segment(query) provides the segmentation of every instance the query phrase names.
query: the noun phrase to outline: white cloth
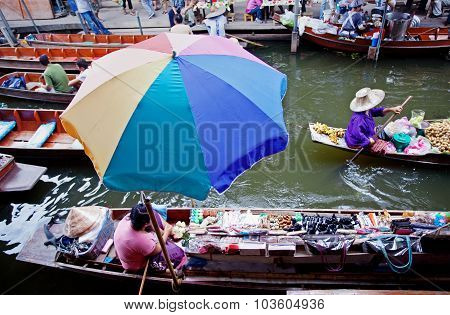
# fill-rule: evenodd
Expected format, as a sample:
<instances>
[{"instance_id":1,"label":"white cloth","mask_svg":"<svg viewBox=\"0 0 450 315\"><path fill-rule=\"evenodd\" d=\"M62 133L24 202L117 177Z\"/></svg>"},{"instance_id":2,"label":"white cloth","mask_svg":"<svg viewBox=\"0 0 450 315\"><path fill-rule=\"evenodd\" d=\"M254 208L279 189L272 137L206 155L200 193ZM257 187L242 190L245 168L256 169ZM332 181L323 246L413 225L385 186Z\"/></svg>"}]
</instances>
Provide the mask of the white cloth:
<instances>
[{"instance_id":1,"label":"white cloth","mask_svg":"<svg viewBox=\"0 0 450 315\"><path fill-rule=\"evenodd\" d=\"M91 11L91 7L88 0L75 0L78 10L79 13L84 13L86 12Z\"/></svg>"},{"instance_id":2,"label":"white cloth","mask_svg":"<svg viewBox=\"0 0 450 315\"><path fill-rule=\"evenodd\" d=\"M227 23L227 19L224 15L220 15L220 16L213 18L209 19L205 19L203 22L207 27L209 35L214 36L220 36L225 37L225 24Z\"/></svg>"},{"instance_id":3,"label":"white cloth","mask_svg":"<svg viewBox=\"0 0 450 315\"><path fill-rule=\"evenodd\" d=\"M306 16L301 16L303 17L299 17L298 21L299 29L299 36L302 36L305 30L305 27L309 27L312 28L313 32L317 34L323 34L327 33L331 34L336 35L338 31L338 27L335 26L324 22L322 20L318 19L311 18Z\"/></svg>"}]
</instances>

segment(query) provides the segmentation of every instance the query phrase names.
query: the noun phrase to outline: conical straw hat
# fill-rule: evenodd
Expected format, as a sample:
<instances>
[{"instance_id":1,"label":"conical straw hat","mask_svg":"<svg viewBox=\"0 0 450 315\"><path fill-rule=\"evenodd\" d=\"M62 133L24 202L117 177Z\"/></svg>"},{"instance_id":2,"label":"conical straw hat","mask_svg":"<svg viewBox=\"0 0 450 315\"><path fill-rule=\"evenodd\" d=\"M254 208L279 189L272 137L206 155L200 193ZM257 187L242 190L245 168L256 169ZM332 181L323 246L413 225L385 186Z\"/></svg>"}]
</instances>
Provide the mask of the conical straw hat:
<instances>
[{"instance_id":1,"label":"conical straw hat","mask_svg":"<svg viewBox=\"0 0 450 315\"><path fill-rule=\"evenodd\" d=\"M356 93L356 97L352 101L350 105L350 109L354 112L362 112L370 109L380 104L383 100L385 96L385 92L383 90L375 89L371 89L367 87L362 89L361 89Z\"/></svg>"},{"instance_id":2,"label":"conical straw hat","mask_svg":"<svg viewBox=\"0 0 450 315\"><path fill-rule=\"evenodd\" d=\"M102 223L106 209L102 207L90 206L92 207L76 207L71 209L65 223L64 230L64 235L73 238L77 238L95 229L98 225Z\"/></svg>"}]
</instances>

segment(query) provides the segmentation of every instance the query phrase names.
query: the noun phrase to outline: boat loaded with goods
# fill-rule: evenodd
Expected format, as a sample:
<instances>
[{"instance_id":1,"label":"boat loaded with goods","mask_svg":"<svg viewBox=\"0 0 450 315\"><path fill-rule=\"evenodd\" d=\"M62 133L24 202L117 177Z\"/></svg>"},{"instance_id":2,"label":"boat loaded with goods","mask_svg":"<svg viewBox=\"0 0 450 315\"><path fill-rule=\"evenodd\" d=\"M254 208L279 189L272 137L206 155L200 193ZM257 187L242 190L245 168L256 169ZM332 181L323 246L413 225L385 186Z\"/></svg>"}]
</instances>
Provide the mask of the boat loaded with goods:
<instances>
[{"instance_id":1,"label":"boat loaded with goods","mask_svg":"<svg viewBox=\"0 0 450 315\"><path fill-rule=\"evenodd\" d=\"M397 274L402 273L402 283L415 284L424 281L414 273L408 272L412 266L417 269L426 265L429 271L431 265L435 266L434 282L439 283L439 270L450 263L448 240L449 232L450 213L436 212L375 210L367 211L338 209L332 210L308 209L242 209L166 208L162 206L153 206L155 211L173 225L172 238L187 254L189 262L185 266L183 283L197 285L210 285L239 287L280 288L305 284L322 284L332 280L341 285L389 285L397 282ZM142 272L125 272L116 254L113 239L114 230L118 223L129 211L125 209L107 209L103 207L71 208L66 219L56 216L39 226L18 255L18 260L55 268L107 277L126 278L142 278ZM147 277L152 281L170 282L170 273L153 271ZM77 219L78 225L74 225L74 211L79 217L96 218L94 222ZM68 233L73 226L77 227L77 233ZM381 276L386 281L382 284L378 283Z\"/></svg>"},{"instance_id":2,"label":"boat loaded with goods","mask_svg":"<svg viewBox=\"0 0 450 315\"><path fill-rule=\"evenodd\" d=\"M397 12L386 13L386 20L379 51L383 54L396 55L404 57L415 55L423 56L433 54L448 54L450 47L450 41L448 27L410 27L412 17L410 14ZM299 27L299 34L303 40L327 49L353 53L368 53L370 47L376 47L379 36L382 19L381 15L373 15L371 19L367 24L368 28L353 39L338 35L341 25L339 24L334 24L329 21L325 22L319 19L312 18L305 16L299 17L298 23ZM285 15L274 15L274 20L279 22L288 27L293 27L293 21L294 17L293 13L288 11Z\"/></svg>"},{"instance_id":3,"label":"boat loaded with goods","mask_svg":"<svg viewBox=\"0 0 450 315\"><path fill-rule=\"evenodd\" d=\"M426 164L430 164L446 166L450 166L450 118L439 120L424 120L425 112L421 110L413 110L411 118L404 117L390 122L384 129L384 137L386 141L379 141L369 149L363 150L362 154L377 156L392 159ZM331 127L323 123L309 123L312 141L348 151L357 152L359 149L349 148L344 140L345 129Z\"/></svg>"}]
</instances>

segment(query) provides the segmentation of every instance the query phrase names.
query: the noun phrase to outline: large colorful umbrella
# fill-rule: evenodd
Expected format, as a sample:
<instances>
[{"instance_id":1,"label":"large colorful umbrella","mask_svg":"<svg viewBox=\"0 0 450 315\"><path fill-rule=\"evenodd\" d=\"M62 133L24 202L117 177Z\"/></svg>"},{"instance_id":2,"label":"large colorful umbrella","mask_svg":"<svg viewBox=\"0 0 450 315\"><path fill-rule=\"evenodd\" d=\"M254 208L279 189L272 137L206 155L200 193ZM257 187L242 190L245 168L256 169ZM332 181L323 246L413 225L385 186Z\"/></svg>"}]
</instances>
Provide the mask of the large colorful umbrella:
<instances>
[{"instance_id":1,"label":"large colorful umbrella","mask_svg":"<svg viewBox=\"0 0 450 315\"><path fill-rule=\"evenodd\" d=\"M264 157L285 150L288 140L288 135L284 121L281 103L286 91L287 83L286 76L263 62L233 42L225 38L164 33L140 43L107 55L93 62L87 78L61 118L66 131L82 143L104 185L111 189L121 191L140 191L144 190L177 192L204 201L212 186L220 193L224 192L240 174Z\"/></svg>"}]
</instances>

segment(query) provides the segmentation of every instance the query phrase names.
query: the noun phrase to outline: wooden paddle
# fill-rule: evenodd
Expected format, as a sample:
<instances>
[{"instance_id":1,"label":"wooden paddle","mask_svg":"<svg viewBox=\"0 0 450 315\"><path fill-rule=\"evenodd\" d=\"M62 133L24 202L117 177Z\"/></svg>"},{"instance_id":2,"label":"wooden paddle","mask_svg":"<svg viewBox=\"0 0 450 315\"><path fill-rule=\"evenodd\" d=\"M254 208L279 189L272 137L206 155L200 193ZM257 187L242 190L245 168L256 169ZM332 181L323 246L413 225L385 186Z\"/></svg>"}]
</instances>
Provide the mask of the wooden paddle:
<instances>
[{"instance_id":1,"label":"wooden paddle","mask_svg":"<svg viewBox=\"0 0 450 315\"><path fill-rule=\"evenodd\" d=\"M377 136L379 136L390 121L397 115L399 114L395 113L394 113L382 126L379 131L378 130ZM351 160L349 160L347 164L350 164L361 154L364 149L364 147L362 147L353 157ZM413 96L408 96L408 97L401 105L403 111L403 108L409 101L412 97Z\"/></svg>"},{"instance_id":2,"label":"wooden paddle","mask_svg":"<svg viewBox=\"0 0 450 315\"><path fill-rule=\"evenodd\" d=\"M247 43L258 47L266 47L265 45L259 44L259 43L248 40L245 39L234 35L228 34L226 34L226 36L231 37L236 39Z\"/></svg>"},{"instance_id":3,"label":"wooden paddle","mask_svg":"<svg viewBox=\"0 0 450 315\"><path fill-rule=\"evenodd\" d=\"M138 295L142 295L143 290L147 274L150 261L150 259L148 259L144 271L141 282L139 291Z\"/></svg>"}]
</instances>

